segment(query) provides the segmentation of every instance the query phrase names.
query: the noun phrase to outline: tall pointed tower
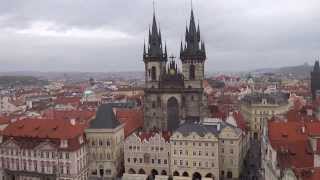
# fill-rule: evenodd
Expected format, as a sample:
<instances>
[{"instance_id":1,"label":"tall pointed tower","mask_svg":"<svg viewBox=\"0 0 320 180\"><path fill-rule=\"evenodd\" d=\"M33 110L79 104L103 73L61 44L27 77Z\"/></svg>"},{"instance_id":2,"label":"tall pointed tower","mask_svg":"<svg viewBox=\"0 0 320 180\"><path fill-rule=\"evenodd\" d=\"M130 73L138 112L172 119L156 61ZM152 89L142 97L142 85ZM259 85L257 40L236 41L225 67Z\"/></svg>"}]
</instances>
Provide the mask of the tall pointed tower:
<instances>
[{"instance_id":1,"label":"tall pointed tower","mask_svg":"<svg viewBox=\"0 0 320 180\"><path fill-rule=\"evenodd\" d=\"M143 60L145 64L145 77L146 87L149 88L155 88L159 87L159 84L161 76L163 75L166 68L167 57L166 46L163 50L161 34L160 27L158 31L158 29L155 14L155 12L153 12L153 16L152 29L149 28L149 34L147 48L144 43L143 58Z\"/></svg>"},{"instance_id":2,"label":"tall pointed tower","mask_svg":"<svg viewBox=\"0 0 320 180\"><path fill-rule=\"evenodd\" d=\"M204 78L204 65L206 58L205 44L201 40L199 24L198 23L197 29L195 24L193 8L191 8L191 13L189 27L186 27L185 38L185 43L184 45L182 41L181 43L180 52L180 58L182 62L183 76L184 74L185 80L185 84L186 88L202 88L202 81Z\"/></svg>"},{"instance_id":3,"label":"tall pointed tower","mask_svg":"<svg viewBox=\"0 0 320 180\"><path fill-rule=\"evenodd\" d=\"M180 57L182 64L182 71L184 78L184 83L185 89L184 94L185 104L184 102L185 115L184 113L185 118L197 119L201 119L207 115L206 97L204 95L203 90L204 70L204 66L206 58L206 52L204 43L201 39L199 23L196 29L196 24L195 22L193 9L191 6L191 11L189 27L186 27L185 38L185 43L181 42L180 47Z\"/></svg>"},{"instance_id":4,"label":"tall pointed tower","mask_svg":"<svg viewBox=\"0 0 320 180\"><path fill-rule=\"evenodd\" d=\"M175 57L173 56L167 57L167 50L165 46L163 49L161 38L161 32L158 28L154 12L153 17L152 27L149 31L149 36L147 45L144 45L143 59L145 64L145 78L144 101L144 130L150 130L154 128L165 130L174 131L185 120L192 121L199 121L207 114L206 107L206 101L204 101L202 82L204 75L204 62L206 58L204 43L201 42L199 25L196 29L194 18L193 11L192 9L191 14L190 24L186 31L186 36L185 45L181 44L181 50L180 54L183 72L181 74L180 70L175 62ZM172 60L167 64L167 58Z\"/></svg>"},{"instance_id":5,"label":"tall pointed tower","mask_svg":"<svg viewBox=\"0 0 320 180\"><path fill-rule=\"evenodd\" d=\"M316 61L314 65L313 71L311 73L311 88L312 96L313 100L315 100L317 96L317 91L320 91L320 70L319 61Z\"/></svg>"}]
</instances>

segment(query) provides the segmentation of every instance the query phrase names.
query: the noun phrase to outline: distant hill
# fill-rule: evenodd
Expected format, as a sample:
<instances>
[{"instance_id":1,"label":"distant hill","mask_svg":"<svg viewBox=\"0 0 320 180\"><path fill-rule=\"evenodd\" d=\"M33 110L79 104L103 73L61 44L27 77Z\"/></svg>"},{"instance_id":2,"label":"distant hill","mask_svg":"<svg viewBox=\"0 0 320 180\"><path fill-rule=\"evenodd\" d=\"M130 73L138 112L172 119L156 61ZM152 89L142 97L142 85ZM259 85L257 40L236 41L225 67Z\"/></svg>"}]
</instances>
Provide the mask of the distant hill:
<instances>
[{"instance_id":1,"label":"distant hill","mask_svg":"<svg viewBox=\"0 0 320 180\"><path fill-rule=\"evenodd\" d=\"M254 73L271 73L283 75L288 76L288 75L291 76L301 78L308 78L313 67L305 63L306 64L294 66L290 66L277 68L268 68L255 70Z\"/></svg>"},{"instance_id":2,"label":"distant hill","mask_svg":"<svg viewBox=\"0 0 320 180\"><path fill-rule=\"evenodd\" d=\"M30 76L35 77L40 79L55 80L65 80L82 81L86 81L90 79L90 78L94 78L96 80L102 80L123 79L125 80L130 79L144 79L144 72L137 71L127 72L48 72L28 71L15 71L10 72L0 72L0 76Z\"/></svg>"},{"instance_id":3,"label":"distant hill","mask_svg":"<svg viewBox=\"0 0 320 180\"><path fill-rule=\"evenodd\" d=\"M48 81L44 80L41 80L35 77L29 76L0 76L0 86L3 87L19 86L30 85L43 85L48 84Z\"/></svg>"}]
</instances>

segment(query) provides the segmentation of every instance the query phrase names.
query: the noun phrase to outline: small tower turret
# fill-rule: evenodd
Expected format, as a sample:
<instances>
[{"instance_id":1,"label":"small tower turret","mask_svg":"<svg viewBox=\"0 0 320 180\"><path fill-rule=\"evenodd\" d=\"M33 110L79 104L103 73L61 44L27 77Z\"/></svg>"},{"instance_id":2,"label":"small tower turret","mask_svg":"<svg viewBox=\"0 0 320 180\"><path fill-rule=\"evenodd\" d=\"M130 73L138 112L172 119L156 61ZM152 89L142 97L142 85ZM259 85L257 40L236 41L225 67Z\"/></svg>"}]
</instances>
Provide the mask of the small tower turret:
<instances>
[{"instance_id":1,"label":"small tower turret","mask_svg":"<svg viewBox=\"0 0 320 180\"><path fill-rule=\"evenodd\" d=\"M320 70L319 61L315 61L314 68L313 66L313 71L311 73L311 91L313 100L315 100L317 97L318 92L319 94L320 88Z\"/></svg>"}]
</instances>

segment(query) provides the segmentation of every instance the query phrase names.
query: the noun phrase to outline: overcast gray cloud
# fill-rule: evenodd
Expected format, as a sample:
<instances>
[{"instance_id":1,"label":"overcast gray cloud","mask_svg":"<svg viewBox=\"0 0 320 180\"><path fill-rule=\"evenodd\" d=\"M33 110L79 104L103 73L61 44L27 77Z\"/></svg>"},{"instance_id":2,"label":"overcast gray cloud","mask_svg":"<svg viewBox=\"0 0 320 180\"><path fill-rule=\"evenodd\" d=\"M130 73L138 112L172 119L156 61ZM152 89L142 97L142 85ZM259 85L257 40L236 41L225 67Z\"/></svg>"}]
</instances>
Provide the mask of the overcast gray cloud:
<instances>
[{"instance_id":1,"label":"overcast gray cloud","mask_svg":"<svg viewBox=\"0 0 320 180\"><path fill-rule=\"evenodd\" d=\"M30 70L53 71L116 71L143 70L142 53L143 41L147 36L148 27L152 19L152 0L32 0L0 0L0 71ZM314 0L215 0L193 0L196 18L200 21L201 32L207 48L207 55L206 70L211 72L216 71L230 71L301 64L305 62L313 62L315 57L319 56L320 42L320 0ZM167 42L169 52L178 55L180 42L184 34L185 27L190 15L190 0L156 0L156 15L161 27L163 37Z\"/></svg>"}]
</instances>

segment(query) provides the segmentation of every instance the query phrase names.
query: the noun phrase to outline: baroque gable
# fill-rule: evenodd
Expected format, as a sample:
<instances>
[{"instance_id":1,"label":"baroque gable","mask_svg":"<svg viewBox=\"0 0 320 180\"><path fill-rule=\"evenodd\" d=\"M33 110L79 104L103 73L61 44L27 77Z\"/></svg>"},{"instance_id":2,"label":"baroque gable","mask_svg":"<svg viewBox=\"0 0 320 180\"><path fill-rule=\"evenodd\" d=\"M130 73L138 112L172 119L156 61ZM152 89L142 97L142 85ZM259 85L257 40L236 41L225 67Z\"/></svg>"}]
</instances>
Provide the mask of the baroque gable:
<instances>
[{"instance_id":1,"label":"baroque gable","mask_svg":"<svg viewBox=\"0 0 320 180\"><path fill-rule=\"evenodd\" d=\"M237 129L235 128L229 127L231 126L226 126L228 127L223 128L220 133L219 136L219 138L229 138L233 139L234 138L238 138L241 134L236 132Z\"/></svg>"}]
</instances>

